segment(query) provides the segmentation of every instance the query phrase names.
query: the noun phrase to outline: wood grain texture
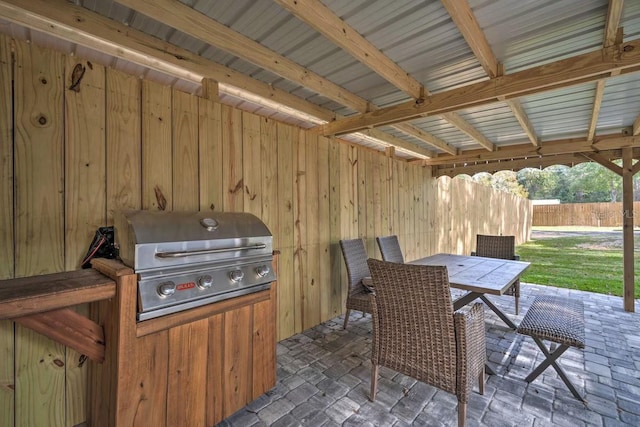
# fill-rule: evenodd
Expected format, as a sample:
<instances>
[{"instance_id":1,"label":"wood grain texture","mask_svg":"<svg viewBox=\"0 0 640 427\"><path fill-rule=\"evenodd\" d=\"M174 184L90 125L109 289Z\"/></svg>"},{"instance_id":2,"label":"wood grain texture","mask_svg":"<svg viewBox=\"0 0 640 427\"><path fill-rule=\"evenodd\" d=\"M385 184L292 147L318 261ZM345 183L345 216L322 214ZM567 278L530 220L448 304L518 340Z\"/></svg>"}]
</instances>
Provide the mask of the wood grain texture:
<instances>
[{"instance_id":1,"label":"wood grain texture","mask_svg":"<svg viewBox=\"0 0 640 427\"><path fill-rule=\"evenodd\" d=\"M260 219L262 216L262 168L263 160L261 159L260 124L261 120L259 116L244 112L242 118L242 157L243 183L244 211L254 214Z\"/></svg>"},{"instance_id":2,"label":"wood grain texture","mask_svg":"<svg viewBox=\"0 0 640 427\"><path fill-rule=\"evenodd\" d=\"M107 207L107 223L113 223L113 211L121 209L141 209L141 96L140 81L135 77L107 68L107 162L106 185Z\"/></svg>"},{"instance_id":3,"label":"wood grain texture","mask_svg":"<svg viewBox=\"0 0 640 427\"><path fill-rule=\"evenodd\" d=\"M105 133L105 69L100 65L70 57L66 59L64 83L65 87L65 170L64 174L65 192L65 270L72 270L80 268L84 256L98 227L106 225L105 169L106 148ZM81 80L75 90L71 90L73 70L77 67L83 67L85 71Z\"/></svg>"},{"instance_id":4,"label":"wood grain texture","mask_svg":"<svg viewBox=\"0 0 640 427\"><path fill-rule=\"evenodd\" d=\"M198 137L198 97L173 89L172 123L173 131L172 135L173 185L173 210L180 210L191 211L198 210L200 204L199 199L199 171L198 148L199 144Z\"/></svg>"},{"instance_id":5,"label":"wood grain texture","mask_svg":"<svg viewBox=\"0 0 640 427\"><path fill-rule=\"evenodd\" d=\"M320 312L321 322L337 316L332 311L331 274L331 234L330 199L329 148L330 141L327 137L318 136L318 208L317 212L318 220L318 245L319 267L318 285L320 292Z\"/></svg>"},{"instance_id":6,"label":"wood grain texture","mask_svg":"<svg viewBox=\"0 0 640 427\"><path fill-rule=\"evenodd\" d=\"M275 314L276 294L276 286L274 285L271 290L271 299L257 304L253 306L252 355L252 386L250 400L254 400L276 385L276 356L274 343L276 342L276 318Z\"/></svg>"},{"instance_id":7,"label":"wood grain texture","mask_svg":"<svg viewBox=\"0 0 640 427\"><path fill-rule=\"evenodd\" d=\"M169 330L169 347L167 401L167 426L188 425L198 426L205 424L205 399L207 387L206 382L207 378L206 373L208 350L208 320L204 319L174 328ZM247 331L241 333L246 336Z\"/></svg>"},{"instance_id":8,"label":"wood grain texture","mask_svg":"<svg viewBox=\"0 0 640 427\"><path fill-rule=\"evenodd\" d=\"M63 161L63 78L64 56L50 51L16 41L16 63L17 71L15 81L15 151L14 167L16 191L15 196L15 232L16 276L38 275L64 270Z\"/></svg>"},{"instance_id":9,"label":"wood grain texture","mask_svg":"<svg viewBox=\"0 0 640 427\"><path fill-rule=\"evenodd\" d=\"M223 410L224 396L225 378L223 374L225 349L224 328L224 314L218 314L208 318L208 333L207 340L209 344L208 348L206 380L206 425L210 426L215 425L224 418L224 414Z\"/></svg>"},{"instance_id":10,"label":"wood grain texture","mask_svg":"<svg viewBox=\"0 0 640 427\"><path fill-rule=\"evenodd\" d=\"M273 236L273 247L278 250L280 246L280 240L278 210L279 206L278 201L278 145L277 122L271 119L260 118L260 157L262 172L261 196L262 208L262 213L261 220L267 225Z\"/></svg>"},{"instance_id":11,"label":"wood grain texture","mask_svg":"<svg viewBox=\"0 0 640 427\"><path fill-rule=\"evenodd\" d=\"M32 276L15 279L0 281L0 319L12 318L67 307L78 304L110 298L115 295L115 285L113 280L93 270L79 270L72 272L53 273L48 275Z\"/></svg>"},{"instance_id":12,"label":"wood grain texture","mask_svg":"<svg viewBox=\"0 0 640 427\"><path fill-rule=\"evenodd\" d=\"M14 149L15 183L15 274L19 277L62 271L64 267L63 135L64 111L63 95L64 55L16 41L16 71L14 83L15 143ZM65 350L63 346L23 327L16 325L15 364L15 423L22 426L61 425L65 424Z\"/></svg>"},{"instance_id":13,"label":"wood grain texture","mask_svg":"<svg viewBox=\"0 0 640 427\"><path fill-rule=\"evenodd\" d=\"M142 83L141 93L142 167L142 208L153 210L173 210L173 187L172 176L173 172L172 155L172 93L171 88L145 80Z\"/></svg>"},{"instance_id":14,"label":"wood grain texture","mask_svg":"<svg viewBox=\"0 0 640 427\"><path fill-rule=\"evenodd\" d=\"M11 83L13 67L12 68L11 42L8 37L0 34L0 179L0 205L6 207L13 206L14 197L13 192L13 146L12 131L13 127L12 118L12 94ZM10 321L0 321L0 425L9 426L13 424L15 387L14 380L14 323ZM7 279L14 276L14 224L13 209L0 209L0 279Z\"/></svg>"},{"instance_id":15,"label":"wood grain texture","mask_svg":"<svg viewBox=\"0 0 640 427\"><path fill-rule=\"evenodd\" d=\"M38 313L23 317L15 318L15 322L52 339L57 342L76 350L80 354L84 354L95 362L102 363L104 360L105 344L103 328L84 316L69 308L65 308L42 313Z\"/></svg>"},{"instance_id":16,"label":"wood grain texture","mask_svg":"<svg viewBox=\"0 0 640 427\"><path fill-rule=\"evenodd\" d=\"M199 177L200 199L200 210L222 211L223 207L223 192L222 184L223 180L222 133L222 120L221 116L222 108L220 104L209 100L199 99Z\"/></svg>"},{"instance_id":17,"label":"wood grain texture","mask_svg":"<svg viewBox=\"0 0 640 427\"><path fill-rule=\"evenodd\" d=\"M223 148L222 146L223 170L222 184L224 193L223 202L223 210L227 212L239 212L243 211L244 193L243 172L242 143L242 112L227 106L222 106L222 122L223 120L222 134Z\"/></svg>"},{"instance_id":18,"label":"wood grain texture","mask_svg":"<svg viewBox=\"0 0 640 427\"><path fill-rule=\"evenodd\" d=\"M305 329L305 319L307 315L305 311L309 304L307 300L309 296L305 293L308 282L307 243L307 213L306 206L307 202L306 185L306 135L298 130L298 137L294 144L293 148L295 165L294 174L295 195L293 206L294 228L294 258L293 262L295 287L294 288L294 301L299 302L294 306L295 312L295 330L298 332Z\"/></svg>"},{"instance_id":19,"label":"wood grain texture","mask_svg":"<svg viewBox=\"0 0 640 427\"><path fill-rule=\"evenodd\" d=\"M14 162L13 153L14 149L12 111L12 80L13 70L10 38L0 34L0 160L0 205L4 207L12 207L14 202L13 184L14 174L13 166ZM0 279L10 278L14 276L14 214L13 209L4 208L0 210ZM6 412L12 415L12 410Z\"/></svg>"},{"instance_id":20,"label":"wood grain texture","mask_svg":"<svg viewBox=\"0 0 640 427\"><path fill-rule=\"evenodd\" d=\"M306 138L305 185L305 199L301 207L306 209L306 239L305 250L307 271L306 278L303 288L304 317L303 322L303 330L321 322L321 286L319 274L320 270L319 220L319 216L320 196L318 182L318 136L308 134Z\"/></svg>"},{"instance_id":21,"label":"wood grain texture","mask_svg":"<svg viewBox=\"0 0 640 427\"><path fill-rule=\"evenodd\" d=\"M225 313L224 322L224 348L223 379L226 391L223 405L225 418L244 406L250 401L251 389L250 385L252 372L251 364L252 328L252 307L244 307Z\"/></svg>"},{"instance_id":22,"label":"wood grain texture","mask_svg":"<svg viewBox=\"0 0 640 427\"><path fill-rule=\"evenodd\" d=\"M294 196L293 189L294 176L293 167L293 151L294 141L293 126L277 123L278 144L277 162L278 174L278 224L277 235L278 247L280 251L277 274L278 280L278 338L282 339L295 333L295 310L296 304L294 287L295 285L293 273L294 241L293 224L293 200Z\"/></svg>"},{"instance_id":23,"label":"wood grain texture","mask_svg":"<svg viewBox=\"0 0 640 427\"><path fill-rule=\"evenodd\" d=\"M169 331L162 331L152 335L136 339L136 359L133 363L137 366L135 373L135 379L136 389L139 395L133 426L160 426L167 425L167 414L168 406L166 402L169 390L168 385L169 342Z\"/></svg>"},{"instance_id":24,"label":"wood grain texture","mask_svg":"<svg viewBox=\"0 0 640 427\"><path fill-rule=\"evenodd\" d=\"M343 296L346 297L346 279L346 270L344 264L343 258L339 244L339 240L343 238L341 217L343 213L341 197L342 193L341 189L340 144L333 138L329 138L329 150L328 154L329 158L328 172L329 178L329 213L330 217L329 221L330 237L330 276L329 287L324 290L329 293L331 302L330 311L334 316L345 311Z\"/></svg>"}]
</instances>

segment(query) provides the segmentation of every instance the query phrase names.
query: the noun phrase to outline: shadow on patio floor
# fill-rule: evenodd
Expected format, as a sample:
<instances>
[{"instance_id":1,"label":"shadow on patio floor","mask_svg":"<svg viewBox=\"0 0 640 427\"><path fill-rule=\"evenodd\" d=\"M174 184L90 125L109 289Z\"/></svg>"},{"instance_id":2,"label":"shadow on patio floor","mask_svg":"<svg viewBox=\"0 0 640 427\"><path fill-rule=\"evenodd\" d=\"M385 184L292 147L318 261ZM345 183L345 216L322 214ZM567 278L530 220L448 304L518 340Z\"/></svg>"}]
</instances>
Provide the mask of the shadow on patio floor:
<instances>
[{"instance_id":1,"label":"shadow on patio floor","mask_svg":"<svg viewBox=\"0 0 640 427\"><path fill-rule=\"evenodd\" d=\"M583 300L585 309L586 347L583 351L571 347L560 359L560 363L578 390L587 400L587 407L575 399L553 369L549 368L530 385L523 379L544 357L531 338L513 332L490 310L486 310L488 360L498 375L488 377L483 397L473 391L469 403L466 425L491 427L510 426L526 427L531 426L640 426L640 313L628 313L622 310L622 298L578 291L522 283L521 315L514 317L513 297L490 298L518 324L536 295L544 294L565 295ZM224 426L404 426L457 426L456 397L385 368L381 368L376 402L369 402L370 373L371 317L353 313L346 331L342 330L343 316L338 317L280 342L278 346L278 381L276 387L220 424Z\"/></svg>"}]
</instances>

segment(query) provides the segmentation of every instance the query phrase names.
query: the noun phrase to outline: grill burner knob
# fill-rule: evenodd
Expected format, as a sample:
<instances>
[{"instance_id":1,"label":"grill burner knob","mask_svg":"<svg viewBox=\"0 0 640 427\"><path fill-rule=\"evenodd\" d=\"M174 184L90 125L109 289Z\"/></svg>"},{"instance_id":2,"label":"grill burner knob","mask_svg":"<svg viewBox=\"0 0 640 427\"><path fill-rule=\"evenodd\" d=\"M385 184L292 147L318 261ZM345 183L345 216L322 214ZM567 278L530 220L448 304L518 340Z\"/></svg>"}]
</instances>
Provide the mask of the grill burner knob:
<instances>
[{"instance_id":1,"label":"grill burner knob","mask_svg":"<svg viewBox=\"0 0 640 427\"><path fill-rule=\"evenodd\" d=\"M264 277L269 274L270 271L268 266L264 265L254 268L256 273L259 277Z\"/></svg>"},{"instance_id":2,"label":"grill burner knob","mask_svg":"<svg viewBox=\"0 0 640 427\"><path fill-rule=\"evenodd\" d=\"M241 281L244 277L244 273L240 270L234 270L229 273L229 276L232 282L237 282Z\"/></svg>"},{"instance_id":3,"label":"grill burner knob","mask_svg":"<svg viewBox=\"0 0 640 427\"><path fill-rule=\"evenodd\" d=\"M209 275L205 275L198 278L198 287L202 289L207 289L211 287L213 283L213 278Z\"/></svg>"},{"instance_id":4,"label":"grill burner knob","mask_svg":"<svg viewBox=\"0 0 640 427\"><path fill-rule=\"evenodd\" d=\"M174 294L176 290L176 286L174 282L168 281L170 282L165 282L159 285L157 289L158 294L163 297L165 297L170 296Z\"/></svg>"}]
</instances>

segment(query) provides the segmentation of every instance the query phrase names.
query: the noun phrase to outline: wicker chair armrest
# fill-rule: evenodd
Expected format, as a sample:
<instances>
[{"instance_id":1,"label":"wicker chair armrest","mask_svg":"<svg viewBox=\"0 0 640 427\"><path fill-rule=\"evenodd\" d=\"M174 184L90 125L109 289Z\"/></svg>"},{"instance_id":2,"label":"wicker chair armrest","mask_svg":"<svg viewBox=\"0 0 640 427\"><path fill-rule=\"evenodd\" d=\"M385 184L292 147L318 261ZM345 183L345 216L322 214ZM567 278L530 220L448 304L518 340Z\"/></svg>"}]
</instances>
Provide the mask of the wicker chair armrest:
<instances>
[{"instance_id":1,"label":"wicker chair armrest","mask_svg":"<svg viewBox=\"0 0 640 427\"><path fill-rule=\"evenodd\" d=\"M472 251L470 255L472 256L476 256L476 251Z\"/></svg>"},{"instance_id":2,"label":"wicker chair armrest","mask_svg":"<svg viewBox=\"0 0 640 427\"><path fill-rule=\"evenodd\" d=\"M520 256L516 254L515 256L514 254L514 260L519 261L520 261Z\"/></svg>"},{"instance_id":3,"label":"wicker chair armrest","mask_svg":"<svg viewBox=\"0 0 640 427\"><path fill-rule=\"evenodd\" d=\"M461 397L461 401L466 402L474 383L483 369L486 362L486 343L484 317L484 309L482 304L476 303L470 309L464 308L454 313L454 319L456 330L456 337L458 352L458 372L457 385Z\"/></svg>"}]
</instances>

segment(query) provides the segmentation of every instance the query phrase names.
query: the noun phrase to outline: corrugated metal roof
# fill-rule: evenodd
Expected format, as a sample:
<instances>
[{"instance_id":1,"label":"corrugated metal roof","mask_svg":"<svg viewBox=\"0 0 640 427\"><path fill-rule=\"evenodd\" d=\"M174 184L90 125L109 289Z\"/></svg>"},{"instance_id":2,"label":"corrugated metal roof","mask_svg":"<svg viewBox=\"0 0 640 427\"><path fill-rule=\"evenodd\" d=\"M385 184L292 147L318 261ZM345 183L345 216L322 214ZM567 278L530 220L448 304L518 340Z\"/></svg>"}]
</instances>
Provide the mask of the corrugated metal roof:
<instances>
[{"instance_id":1,"label":"corrugated metal roof","mask_svg":"<svg viewBox=\"0 0 640 427\"><path fill-rule=\"evenodd\" d=\"M441 92L488 79L485 72L441 2L432 0L322 0L325 5L432 93ZM608 0L467 0L497 59L504 64L505 72L510 73L602 48ZM179 0L184 4L312 71L377 106L385 107L408 101L410 97L271 0ZM175 45L342 115L354 115L356 111L310 89L226 52L223 46L213 46L110 0L75 0L76 4ZM541 141L587 136L593 106L595 82L523 97L520 101ZM640 86L638 74L630 74L609 79L606 85L596 135L614 133L632 125L640 110ZM0 30L15 37L76 54L193 93L198 92L198 82L182 80L78 46L0 20ZM460 110L459 115L498 147L529 142L528 138L508 106L502 102ZM412 124L442 139L452 146L463 150L480 148L470 137L438 116L412 120ZM621 20L625 40L640 38L640 1L626 0ZM274 118L285 118L285 112L223 93L221 101ZM390 126L382 126L382 131L438 153L443 152ZM288 122L308 128L314 125L297 117L286 116ZM374 147L377 143L352 137L352 141ZM379 143L377 149L385 148L385 143Z\"/></svg>"}]
</instances>

